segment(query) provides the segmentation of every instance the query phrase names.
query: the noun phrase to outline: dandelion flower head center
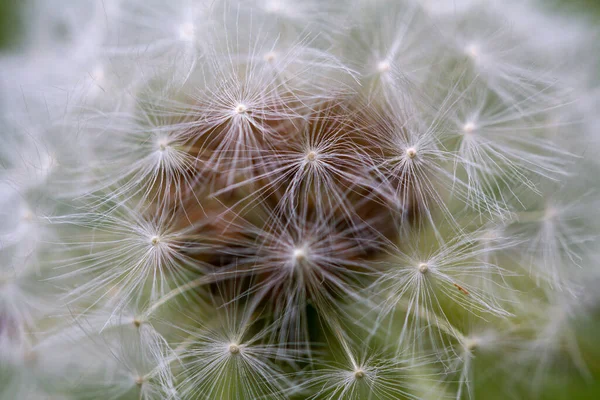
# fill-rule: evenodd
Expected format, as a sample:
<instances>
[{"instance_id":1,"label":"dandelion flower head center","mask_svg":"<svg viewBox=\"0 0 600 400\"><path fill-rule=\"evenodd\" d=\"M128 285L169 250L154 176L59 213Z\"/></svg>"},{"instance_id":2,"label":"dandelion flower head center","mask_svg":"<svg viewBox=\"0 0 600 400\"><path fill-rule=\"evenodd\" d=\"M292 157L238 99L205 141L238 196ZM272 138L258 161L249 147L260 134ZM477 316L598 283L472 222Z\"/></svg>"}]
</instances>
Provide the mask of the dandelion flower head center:
<instances>
[{"instance_id":1,"label":"dandelion flower head center","mask_svg":"<svg viewBox=\"0 0 600 400\"><path fill-rule=\"evenodd\" d=\"M160 138L157 143L159 151L163 152L169 147L169 143L168 139L164 138Z\"/></svg>"},{"instance_id":2,"label":"dandelion flower head center","mask_svg":"<svg viewBox=\"0 0 600 400\"><path fill-rule=\"evenodd\" d=\"M463 131L465 134L469 134L473 133L476 129L477 128L474 122L467 122L463 127Z\"/></svg>"},{"instance_id":3,"label":"dandelion flower head center","mask_svg":"<svg viewBox=\"0 0 600 400\"><path fill-rule=\"evenodd\" d=\"M303 247L298 247L293 250L292 254L294 261L298 262L302 261L306 259L307 255L306 249Z\"/></svg>"},{"instance_id":4,"label":"dandelion flower head center","mask_svg":"<svg viewBox=\"0 0 600 400\"><path fill-rule=\"evenodd\" d=\"M417 155L417 151L414 147L410 147L406 149L406 156L410 159L414 159Z\"/></svg>"},{"instance_id":5,"label":"dandelion flower head center","mask_svg":"<svg viewBox=\"0 0 600 400\"><path fill-rule=\"evenodd\" d=\"M104 79L105 75L104 69L102 66L98 65L92 70L90 74L92 78L95 82L100 82Z\"/></svg>"},{"instance_id":6,"label":"dandelion flower head center","mask_svg":"<svg viewBox=\"0 0 600 400\"><path fill-rule=\"evenodd\" d=\"M232 343L228 346L228 350L232 355L239 354L240 352L240 347L238 344Z\"/></svg>"},{"instance_id":7,"label":"dandelion flower head center","mask_svg":"<svg viewBox=\"0 0 600 400\"><path fill-rule=\"evenodd\" d=\"M182 24L179 29L179 36L181 40L184 40L188 41L193 39L195 34L195 28L193 24L189 22Z\"/></svg>"},{"instance_id":8,"label":"dandelion flower head center","mask_svg":"<svg viewBox=\"0 0 600 400\"><path fill-rule=\"evenodd\" d=\"M51 154L46 154L40 162L40 163L37 167L38 176L39 176L45 179L52 173L54 168L59 165L57 159Z\"/></svg>"},{"instance_id":9,"label":"dandelion flower head center","mask_svg":"<svg viewBox=\"0 0 600 400\"><path fill-rule=\"evenodd\" d=\"M384 61L380 61L377 65L377 70L381 73L389 72L391 68L391 64L386 60L382 60Z\"/></svg>"},{"instance_id":10,"label":"dandelion flower head center","mask_svg":"<svg viewBox=\"0 0 600 400\"><path fill-rule=\"evenodd\" d=\"M476 338L467 338L464 345L465 349L469 352L471 352L477 349L480 345L480 341Z\"/></svg>"},{"instance_id":11,"label":"dandelion flower head center","mask_svg":"<svg viewBox=\"0 0 600 400\"><path fill-rule=\"evenodd\" d=\"M429 265L426 263L420 263L418 266L418 271L422 274L424 274L428 272L429 270Z\"/></svg>"},{"instance_id":12,"label":"dandelion flower head center","mask_svg":"<svg viewBox=\"0 0 600 400\"><path fill-rule=\"evenodd\" d=\"M364 370L359 368L354 371L354 377L357 379L361 379L365 377L365 373Z\"/></svg>"},{"instance_id":13,"label":"dandelion flower head center","mask_svg":"<svg viewBox=\"0 0 600 400\"><path fill-rule=\"evenodd\" d=\"M271 51L267 53L266 53L264 57L264 60L269 63L273 63L275 61L276 57L276 56L275 52Z\"/></svg>"},{"instance_id":14,"label":"dandelion flower head center","mask_svg":"<svg viewBox=\"0 0 600 400\"><path fill-rule=\"evenodd\" d=\"M151 237L150 242L152 246L158 246L160 244L161 240L162 239L158 236L156 235Z\"/></svg>"},{"instance_id":15,"label":"dandelion flower head center","mask_svg":"<svg viewBox=\"0 0 600 400\"><path fill-rule=\"evenodd\" d=\"M248 109L247 106L241 103L239 103L235 108L234 110L236 114L242 114L246 113Z\"/></svg>"},{"instance_id":16,"label":"dandelion flower head center","mask_svg":"<svg viewBox=\"0 0 600 400\"><path fill-rule=\"evenodd\" d=\"M480 49L478 45L474 43L471 43L465 47L465 51L467 55L473 59L478 59L480 56Z\"/></svg>"}]
</instances>

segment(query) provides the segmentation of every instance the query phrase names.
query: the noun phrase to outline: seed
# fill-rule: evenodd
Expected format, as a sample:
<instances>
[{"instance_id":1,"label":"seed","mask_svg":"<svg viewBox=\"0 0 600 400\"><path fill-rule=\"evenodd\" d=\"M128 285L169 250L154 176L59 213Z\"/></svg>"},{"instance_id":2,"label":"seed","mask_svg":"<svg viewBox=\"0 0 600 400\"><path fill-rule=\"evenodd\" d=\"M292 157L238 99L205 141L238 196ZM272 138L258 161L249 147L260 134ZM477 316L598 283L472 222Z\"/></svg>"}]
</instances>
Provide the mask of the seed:
<instances>
[{"instance_id":1,"label":"seed","mask_svg":"<svg viewBox=\"0 0 600 400\"><path fill-rule=\"evenodd\" d=\"M240 114L246 113L247 111L247 109L246 105L239 103L235 108L235 113Z\"/></svg>"},{"instance_id":2,"label":"seed","mask_svg":"<svg viewBox=\"0 0 600 400\"><path fill-rule=\"evenodd\" d=\"M237 344L233 344L233 343L229 345L229 352L232 354L238 354L240 352L240 348Z\"/></svg>"}]
</instances>

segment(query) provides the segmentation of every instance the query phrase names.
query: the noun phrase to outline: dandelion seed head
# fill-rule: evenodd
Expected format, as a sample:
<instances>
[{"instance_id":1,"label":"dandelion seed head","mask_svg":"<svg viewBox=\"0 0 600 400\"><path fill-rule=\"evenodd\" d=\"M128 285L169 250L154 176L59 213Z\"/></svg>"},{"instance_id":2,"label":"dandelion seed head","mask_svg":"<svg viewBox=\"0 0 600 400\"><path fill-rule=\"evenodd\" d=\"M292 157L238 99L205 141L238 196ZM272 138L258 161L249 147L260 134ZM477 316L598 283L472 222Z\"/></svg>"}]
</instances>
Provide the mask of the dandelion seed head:
<instances>
[{"instance_id":1,"label":"dandelion seed head","mask_svg":"<svg viewBox=\"0 0 600 400\"><path fill-rule=\"evenodd\" d=\"M228 349L229 353L233 354L231 355L236 355L240 353L240 349L241 350L239 345L235 343L231 343L230 345L229 343Z\"/></svg>"},{"instance_id":2,"label":"dandelion seed head","mask_svg":"<svg viewBox=\"0 0 600 400\"><path fill-rule=\"evenodd\" d=\"M385 60L381 61L377 64L377 70L381 73L385 73L390 71L391 69L391 65L389 61Z\"/></svg>"},{"instance_id":3,"label":"dandelion seed head","mask_svg":"<svg viewBox=\"0 0 600 400\"><path fill-rule=\"evenodd\" d=\"M159 151L163 152L166 151L170 144L169 140L166 138L162 138L157 141L157 144Z\"/></svg>"},{"instance_id":4,"label":"dandelion seed head","mask_svg":"<svg viewBox=\"0 0 600 400\"><path fill-rule=\"evenodd\" d=\"M275 52L271 51L264 55L264 60L269 63L274 63L277 57Z\"/></svg>"},{"instance_id":5,"label":"dandelion seed head","mask_svg":"<svg viewBox=\"0 0 600 400\"><path fill-rule=\"evenodd\" d=\"M42 181L47 180L59 165L58 159L55 154L45 152L39 156L39 160L34 167L34 171L36 178Z\"/></svg>"},{"instance_id":6,"label":"dandelion seed head","mask_svg":"<svg viewBox=\"0 0 600 400\"><path fill-rule=\"evenodd\" d=\"M180 26L178 31L179 35L179 38L184 41L192 41L195 37L195 31L196 29L193 23L189 22L186 22Z\"/></svg>"},{"instance_id":7,"label":"dandelion seed head","mask_svg":"<svg viewBox=\"0 0 600 400\"><path fill-rule=\"evenodd\" d=\"M295 263L301 262L307 258L307 251L305 247L304 246L302 247L298 247L293 249L292 256Z\"/></svg>"},{"instance_id":8,"label":"dandelion seed head","mask_svg":"<svg viewBox=\"0 0 600 400\"><path fill-rule=\"evenodd\" d=\"M474 132L477 128L476 124L473 122L469 122L465 123L462 129L463 133L468 134L470 134Z\"/></svg>"},{"instance_id":9,"label":"dandelion seed head","mask_svg":"<svg viewBox=\"0 0 600 400\"><path fill-rule=\"evenodd\" d=\"M152 246L157 246L161 243L161 239L160 236L156 235L150 238L150 242Z\"/></svg>"},{"instance_id":10,"label":"dandelion seed head","mask_svg":"<svg viewBox=\"0 0 600 400\"><path fill-rule=\"evenodd\" d=\"M94 67L90 73L90 75L93 81L97 83L101 83L104 79L106 74L105 73L104 67L102 65L98 65Z\"/></svg>"},{"instance_id":11,"label":"dandelion seed head","mask_svg":"<svg viewBox=\"0 0 600 400\"><path fill-rule=\"evenodd\" d=\"M234 109L235 114L241 115L239 114L245 114L248 110L247 106L245 104L241 103L239 103Z\"/></svg>"},{"instance_id":12,"label":"dandelion seed head","mask_svg":"<svg viewBox=\"0 0 600 400\"><path fill-rule=\"evenodd\" d=\"M475 337L470 337L465 340L464 347L470 353L476 350L481 344L479 339Z\"/></svg>"},{"instance_id":13,"label":"dandelion seed head","mask_svg":"<svg viewBox=\"0 0 600 400\"><path fill-rule=\"evenodd\" d=\"M365 377L365 375L366 375L364 370L359 368L354 371L354 376L356 380L361 379Z\"/></svg>"},{"instance_id":14,"label":"dandelion seed head","mask_svg":"<svg viewBox=\"0 0 600 400\"><path fill-rule=\"evenodd\" d=\"M468 56L474 60L477 60L480 56L481 55L480 46L474 43L469 43L465 48L465 52Z\"/></svg>"},{"instance_id":15,"label":"dandelion seed head","mask_svg":"<svg viewBox=\"0 0 600 400\"><path fill-rule=\"evenodd\" d=\"M523 362L506 351L525 351L540 359L539 348L579 353L578 342L567 337L584 311L579 302L596 302L598 295L580 299L578 286L596 274L597 221L597 204L574 207L547 201L545 181L557 181L551 190L580 198L576 184L593 191L593 170L572 169L582 138L575 133L587 120L598 94L590 78L597 61L580 37L590 41L592 31L575 19L573 26L528 2L480 8L477 0L357 1L352 8L337 1L242 0L238 2L105 0L107 4L62 10L44 6L22 45L33 47L1 60L14 74L0 83L1 128L7 138L0 151L3 170L0 197L0 349L7 349L56 375L70 372L76 362L97 381L88 397L189 398L284 399L294 395L308 398L428 398L424 385L440 397L471 398L475 356L500 354L503 360ZM68 300L69 310L80 310L72 321L48 330L59 310L35 284L48 278L57 283L45 287ZM46 398L36 382L35 395L0 391L10 398ZM556 310L542 297L560 287ZM45 352L68 336L65 354ZM55 88L73 88L74 96L54 95ZM477 331L466 326L464 316L476 316ZM331 346L315 346L314 338L323 338ZM87 349L75 350L71 335ZM521 188L536 194L529 203ZM19 200L3 188L15 186ZM51 207L57 195L66 206ZM445 381L457 372L459 385ZM530 269L530 278L512 269ZM432 375L440 375L439 386L431 384ZM536 371L536 382L549 379Z\"/></svg>"}]
</instances>

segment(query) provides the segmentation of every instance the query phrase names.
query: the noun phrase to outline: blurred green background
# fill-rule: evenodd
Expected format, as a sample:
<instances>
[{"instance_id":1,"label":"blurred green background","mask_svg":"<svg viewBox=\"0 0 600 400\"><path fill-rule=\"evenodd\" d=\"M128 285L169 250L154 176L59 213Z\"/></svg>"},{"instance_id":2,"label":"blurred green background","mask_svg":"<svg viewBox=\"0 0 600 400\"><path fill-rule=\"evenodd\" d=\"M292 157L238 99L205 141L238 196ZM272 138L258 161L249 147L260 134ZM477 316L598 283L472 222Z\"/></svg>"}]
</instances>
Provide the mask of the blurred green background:
<instances>
[{"instance_id":1,"label":"blurred green background","mask_svg":"<svg viewBox=\"0 0 600 400\"><path fill-rule=\"evenodd\" d=\"M27 0L0 0L0 49L4 50L18 44L19 33L22 22L19 5L26 5Z\"/></svg>"}]
</instances>

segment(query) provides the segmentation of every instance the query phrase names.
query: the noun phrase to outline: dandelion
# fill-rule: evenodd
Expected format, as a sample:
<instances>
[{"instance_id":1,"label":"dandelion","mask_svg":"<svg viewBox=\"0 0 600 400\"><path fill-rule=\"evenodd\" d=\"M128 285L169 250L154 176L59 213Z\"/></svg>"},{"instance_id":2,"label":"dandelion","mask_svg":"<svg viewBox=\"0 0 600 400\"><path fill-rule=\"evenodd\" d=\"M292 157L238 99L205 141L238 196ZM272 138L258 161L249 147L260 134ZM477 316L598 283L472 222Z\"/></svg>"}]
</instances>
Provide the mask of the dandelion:
<instances>
[{"instance_id":1,"label":"dandelion","mask_svg":"<svg viewBox=\"0 0 600 400\"><path fill-rule=\"evenodd\" d=\"M455 175L447 169L446 165L453 160L454 156L451 152L439 144L438 122L427 124L417 118L411 105L397 102L387 107L388 112L373 119L370 115L365 115L357 128L368 141L369 147L382 149L374 158L377 166L376 173L387 189L380 189L388 199L390 204L398 204L405 211L405 219L412 220L418 219L421 225L428 225L436 229L437 219L433 210L440 210L445 221L457 227L459 226L447 204L449 195L464 201L465 197L465 184Z\"/></svg>"},{"instance_id":2,"label":"dandelion","mask_svg":"<svg viewBox=\"0 0 600 400\"><path fill-rule=\"evenodd\" d=\"M114 13L108 20L109 24L106 37L103 44L106 52L112 57L135 57L146 61L148 68L154 64L160 68L165 68L165 64L169 65L173 78L179 81L185 81L193 70L196 64L210 48L206 39L211 30L214 18L211 14L211 7L210 2L181 0L164 5L156 2L134 2L118 4Z\"/></svg>"},{"instance_id":3,"label":"dandelion","mask_svg":"<svg viewBox=\"0 0 600 400\"><path fill-rule=\"evenodd\" d=\"M340 301L359 301L360 278L374 274L374 269L362 260L369 248L377 248L378 242L375 236L357 238L353 235L355 227L345 227L343 222L337 223L332 215L305 216L298 214L295 219L289 221L277 215L267 215L265 228L251 224L240 224L238 228L243 235L238 242L229 242L230 248L224 248L224 253L237 256L235 263L227 268L237 275L253 277L254 283L248 293L256 307L271 298L269 307L275 319L279 321L279 340L285 342L297 340L306 340L308 333L306 309L309 303L329 318L335 319L335 309ZM368 230L369 226L364 224L358 229Z\"/></svg>"},{"instance_id":4,"label":"dandelion","mask_svg":"<svg viewBox=\"0 0 600 400\"><path fill-rule=\"evenodd\" d=\"M486 194L498 205L492 205L490 212L501 212L518 196L513 188L526 187L533 191L538 191L534 181L542 177L554 180L565 173L567 164L575 159L572 155L562 150L550 141L540 137L535 133L549 127L538 121L539 117L550 110L560 113L560 106L542 107L530 106L524 102L512 104L510 108L496 98L486 89L475 83L461 95L454 110L452 136L458 138L457 155L455 165L464 169L467 176L468 197L475 200L482 193Z\"/></svg>"},{"instance_id":5,"label":"dandelion","mask_svg":"<svg viewBox=\"0 0 600 400\"><path fill-rule=\"evenodd\" d=\"M263 151L270 149L280 135L272 125L291 119L299 118L293 104L294 99L291 95L280 92L281 84L276 76L268 73L266 66L262 66L251 59L244 63L224 57L217 52L212 59L214 64L210 65L213 77L208 85L197 92L190 95L192 102L190 106L182 105L186 113L196 121L186 130L191 142L199 153L208 153L204 162L208 168L226 174L228 183L232 183L238 170L244 171L250 169L256 162L261 160Z\"/></svg>"},{"instance_id":6,"label":"dandelion","mask_svg":"<svg viewBox=\"0 0 600 400\"><path fill-rule=\"evenodd\" d=\"M417 239L415 247L409 247L407 254L397 247L391 247L390 258L384 262L388 265L387 270L374 284L373 288L386 288L379 311L378 324L388 315L403 315L403 326L397 339L399 343L405 342L420 349L425 348L430 344L440 351L447 343L444 337L450 329L447 314L453 306L458 306L476 315L510 316L509 312L504 309L500 301L503 291L503 282L500 278L494 282L492 277L501 276L506 273L497 266L484 261L485 255L491 248L478 248L470 238L477 235L460 237L436 248L431 245L429 249ZM482 281L487 282L487 291L483 291L478 284Z\"/></svg>"},{"instance_id":7,"label":"dandelion","mask_svg":"<svg viewBox=\"0 0 600 400\"><path fill-rule=\"evenodd\" d=\"M70 249L71 257L58 260L57 270L61 271L60 279L76 279L83 275L88 277L87 282L70 291L68 296L73 299L92 298L92 304L111 298L116 311L130 304L139 304L142 290L148 290L151 300L155 300L169 292L173 288L186 282L196 276L210 271L210 266L193 258L193 252L199 252L206 245L202 243L202 225L190 225L178 226L177 216L164 213L160 208L152 213L148 210L144 213L124 205L109 214L103 213L86 213L54 218L52 222L71 225L87 230L87 235L81 234L65 243Z\"/></svg>"},{"instance_id":8,"label":"dandelion","mask_svg":"<svg viewBox=\"0 0 600 400\"><path fill-rule=\"evenodd\" d=\"M517 214L517 221L509 227L512 233L523 237L521 248L526 249L526 256L521 259L527 271L539 281L545 281L554 286L561 286L561 282L569 282L570 278L577 274L576 272L585 258L590 257L588 250L589 246L596 240L596 236L590 228L584 221L583 209L587 200L585 198L569 201L560 194L555 194L534 205L526 212Z\"/></svg>"},{"instance_id":9,"label":"dandelion","mask_svg":"<svg viewBox=\"0 0 600 400\"><path fill-rule=\"evenodd\" d=\"M296 128L292 128L281 143L277 143L274 148L265 154L265 160L261 163L260 169L265 172L214 193L216 195L244 186L251 186L246 200L250 200L252 204L273 195L279 199L277 207L284 214L302 213L301 209L305 204L314 203L317 213L324 215L337 208L349 220L355 218L355 204L361 193L363 197L370 196L374 185L378 184L372 180L371 170L375 167L369 155L362 151L353 138L348 126L342 120L342 116L336 114L336 109L327 107Z\"/></svg>"},{"instance_id":10,"label":"dandelion","mask_svg":"<svg viewBox=\"0 0 600 400\"><path fill-rule=\"evenodd\" d=\"M298 100L300 108L305 107L315 108L320 104L353 94L353 87L356 83L357 73L344 64L341 59L326 46L319 46L318 38L311 37L310 32L302 32L289 38L271 34L271 28L267 25L242 33L250 38L238 44L237 61L243 65L249 63L255 66L268 76L274 78L274 83L280 85L276 93L284 93Z\"/></svg>"},{"instance_id":11,"label":"dandelion","mask_svg":"<svg viewBox=\"0 0 600 400\"><path fill-rule=\"evenodd\" d=\"M539 96L538 100L547 93L550 100L561 95L552 95L547 91L560 93L563 89L557 85L553 70L549 70L548 65L543 65L541 59L534 59L538 52L532 53L527 40L522 40L509 29L507 21L512 15L498 18L493 12L480 6L469 7L462 13L457 14L455 19L441 17L444 22L454 26L449 44L455 47L458 54L462 54L464 60L474 76L479 76L484 80L488 88L508 104L518 103Z\"/></svg>"},{"instance_id":12,"label":"dandelion","mask_svg":"<svg viewBox=\"0 0 600 400\"><path fill-rule=\"evenodd\" d=\"M478 398L475 388L475 382L491 382L499 376L510 377L514 372L514 358L518 356L520 344L515 330L515 326L505 320L496 320L493 327L473 318L469 318L465 324L464 322L459 326L452 326L448 333L453 344L449 354L448 380L457 384L456 399L468 398L469 399ZM507 389L507 396L511 389Z\"/></svg>"},{"instance_id":13,"label":"dandelion","mask_svg":"<svg viewBox=\"0 0 600 400\"><path fill-rule=\"evenodd\" d=\"M567 397L576 397L597 377L594 312L599 306L597 179L598 30L581 16L538 1L412 0L63 0L60 7L36 0L1 8L20 30L0 40L0 399L153 399L179 400L354 399L359 400L516 398L553 397L562 383Z\"/></svg>"},{"instance_id":14,"label":"dandelion","mask_svg":"<svg viewBox=\"0 0 600 400\"><path fill-rule=\"evenodd\" d=\"M284 371L281 363L291 363L300 358L296 351L282 351L282 346L270 343L268 339L273 328L268 326L255 330L257 322L252 312L254 308L238 304L246 300L238 298L235 303L228 303L228 299L213 298L212 303L221 304L209 325L191 315L187 316L186 327L178 327L184 335L184 339L177 349L177 361L181 367L180 392L183 398L243 398L241 397L284 399L293 382Z\"/></svg>"},{"instance_id":15,"label":"dandelion","mask_svg":"<svg viewBox=\"0 0 600 400\"><path fill-rule=\"evenodd\" d=\"M151 202L155 200L164 206L182 201L186 193L194 190L197 178L192 178L191 173L197 166L197 159L190 153L185 134L186 124L182 121L178 121L175 113L159 109L153 100L145 104L140 104L140 116L120 113L113 115L102 114L90 117L85 125L91 130L88 142L95 159L86 165L85 171L93 170L93 175L83 176L84 182L89 192L105 193L109 192L110 196L100 198L97 204L114 203L116 198L121 202L127 202L134 198L139 198L143 202ZM77 175L81 171L72 171Z\"/></svg>"},{"instance_id":16,"label":"dandelion","mask_svg":"<svg viewBox=\"0 0 600 400\"><path fill-rule=\"evenodd\" d=\"M578 290L567 292L548 291L535 302L528 305L526 313L531 319L530 323L520 325L521 330L528 332L529 336L526 340L522 337L515 347L519 351L515 354L523 365L528 365L529 370L533 372L527 380L519 383L536 393L541 393L543 384L551 376L556 375L556 379L562 379L561 375L567 373L572 376L578 376L586 380L591 379L591 372L588 366L587 357L581 347L584 342L579 332L591 322L590 306L595 301L582 290L583 286ZM517 382L523 379L513 373L510 377Z\"/></svg>"},{"instance_id":17,"label":"dandelion","mask_svg":"<svg viewBox=\"0 0 600 400\"><path fill-rule=\"evenodd\" d=\"M385 4L370 4L366 3L356 6L358 11L356 15L359 19L355 23L356 43L347 49L349 58L358 66L358 70L362 72L363 81L370 92L369 98L374 100L378 98L377 93L382 93L384 98L392 102L400 98L410 97L413 93L412 89L422 83L429 71L431 52L438 51L441 43L438 33L430 20L423 15L421 8L416 2L385 2ZM382 15L380 7L384 7L387 11Z\"/></svg>"},{"instance_id":18,"label":"dandelion","mask_svg":"<svg viewBox=\"0 0 600 400\"><path fill-rule=\"evenodd\" d=\"M0 272L0 348L8 350L13 344L27 343L27 332L36 326L38 318L49 313L55 307L45 303L52 297L52 290L46 289L42 292L35 286L39 279L33 266L27 265L22 268L13 265L9 267L1 267Z\"/></svg>"},{"instance_id":19,"label":"dandelion","mask_svg":"<svg viewBox=\"0 0 600 400\"><path fill-rule=\"evenodd\" d=\"M385 399L417 399L422 397L414 394L419 391L417 382L422 379L422 384L435 384L435 375L424 373L420 376L418 371L429 364L425 358L419 361L384 356L386 352L373 350L368 343L358 351L355 346L340 336L339 338L342 356L337 362L325 364L315 371L312 377L307 380L306 386L316 386L317 392L309 398L338 399L360 399L364 398Z\"/></svg>"}]
</instances>

